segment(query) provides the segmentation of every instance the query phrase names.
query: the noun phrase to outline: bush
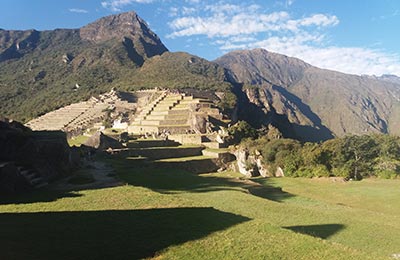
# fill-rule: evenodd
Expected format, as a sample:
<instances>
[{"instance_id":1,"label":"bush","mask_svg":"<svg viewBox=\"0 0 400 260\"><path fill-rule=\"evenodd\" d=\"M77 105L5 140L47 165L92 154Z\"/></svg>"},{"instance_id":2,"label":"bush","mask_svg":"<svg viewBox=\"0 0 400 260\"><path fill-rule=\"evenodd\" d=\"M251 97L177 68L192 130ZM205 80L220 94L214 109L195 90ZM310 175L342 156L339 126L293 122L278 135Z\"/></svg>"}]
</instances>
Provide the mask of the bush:
<instances>
[{"instance_id":1,"label":"bush","mask_svg":"<svg viewBox=\"0 0 400 260\"><path fill-rule=\"evenodd\" d=\"M239 121L234 125L228 128L228 133L231 137L233 140L233 141L237 143L246 138L248 138L255 139L257 136L257 131L249 124L245 121Z\"/></svg>"},{"instance_id":2,"label":"bush","mask_svg":"<svg viewBox=\"0 0 400 260\"><path fill-rule=\"evenodd\" d=\"M396 171L388 170L380 170L375 172L376 176L383 179L394 179L398 177L398 173L394 172Z\"/></svg>"},{"instance_id":3,"label":"bush","mask_svg":"<svg viewBox=\"0 0 400 260\"><path fill-rule=\"evenodd\" d=\"M337 168L333 168L332 170L332 174L337 177L341 177L348 178L350 175L350 169L346 167L339 167Z\"/></svg>"}]
</instances>

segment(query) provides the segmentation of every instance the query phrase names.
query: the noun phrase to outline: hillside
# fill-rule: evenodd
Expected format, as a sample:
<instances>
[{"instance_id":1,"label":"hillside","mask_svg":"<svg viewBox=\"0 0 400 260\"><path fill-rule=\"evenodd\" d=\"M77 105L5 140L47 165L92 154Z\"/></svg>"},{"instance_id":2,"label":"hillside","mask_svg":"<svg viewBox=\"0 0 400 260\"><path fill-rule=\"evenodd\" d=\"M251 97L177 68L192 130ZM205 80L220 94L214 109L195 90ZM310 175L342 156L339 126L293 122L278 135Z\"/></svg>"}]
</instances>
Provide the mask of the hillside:
<instances>
[{"instance_id":1,"label":"hillside","mask_svg":"<svg viewBox=\"0 0 400 260\"><path fill-rule=\"evenodd\" d=\"M379 133L400 134L400 79L393 75L384 75L380 77L351 75L317 68L300 60L260 49L231 52L211 62L188 53L180 52L170 53L159 38L135 12L128 12L102 18L79 29L58 29L51 31L14 31L0 30L0 115L26 122L35 117L72 103L86 100L91 96L106 92L115 87L120 90L135 90L154 87L219 91L229 93L221 106L237 114L238 118L249 122L258 127L270 125L278 127L284 136L307 141L318 141L348 134ZM237 98L238 106L233 110Z\"/></svg>"},{"instance_id":2,"label":"hillside","mask_svg":"<svg viewBox=\"0 0 400 260\"><path fill-rule=\"evenodd\" d=\"M228 89L231 85L227 80L226 71L221 66L196 56L182 52L173 53L167 52L159 56L156 56L146 61L140 69L135 77L135 82L131 83L138 86L154 87L155 86L162 86L170 88L192 88L192 87L200 89Z\"/></svg>"},{"instance_id":3,"label":"hillside","mask_svg":"<svg viewBox=\"0 0 400 260\"><path fill-rule=\"evenodd\" d=\"M144 21L134 12L129 12L121 14L105 17L79 29L58 29L51 31L0 31L0 90L2 94L0 98L0 114L24 121L30 118L70 103L86 99L92 95L107 91L115 84L116 79L120 82L125 80L150 57L164 53L167 49L156 35L149 29Z\"/></svg>"},{"instance_id":4,"label":"hillside","mask_svg":"<svg viewBox=\"0 0 400 260\"><path fill-rule=\"evenodd\" d=\"M21 121L26 121L37 116L75 102L86 100L91 96L109 91L113 87L122 90L135 90L143 88L165 87L172 88L196 88L229 91L232 85L226 80L227 76L225 70L216 64L195 56L185 53L170 53L157 36L135 12L128 12L102 18L79 29L58 29L51 31L12 31L0 30L0 103L0 114Z\"/></svg>"},{"instance_id":5,"label":"hillside","mask_svg":"<svg viewBox=\"0 0 400 260\"><path fill-rule=\"evenodd\" d=\"M351 75L317 68L305 63L300 60L269 52L262 49L235 51L225 55L214 61L230 71L237 82L242 83L242 102L244 106L241 117L246 118L251 113L258 112L261 116L257 117L255 124L266 124L272 122L290 135L303 140L317 141L350 133L358 134L379 132L383 133L400 134L398 128L400 121L400 85L393 80L385 80L375 77Z\"/></svg>"}]
</instances>

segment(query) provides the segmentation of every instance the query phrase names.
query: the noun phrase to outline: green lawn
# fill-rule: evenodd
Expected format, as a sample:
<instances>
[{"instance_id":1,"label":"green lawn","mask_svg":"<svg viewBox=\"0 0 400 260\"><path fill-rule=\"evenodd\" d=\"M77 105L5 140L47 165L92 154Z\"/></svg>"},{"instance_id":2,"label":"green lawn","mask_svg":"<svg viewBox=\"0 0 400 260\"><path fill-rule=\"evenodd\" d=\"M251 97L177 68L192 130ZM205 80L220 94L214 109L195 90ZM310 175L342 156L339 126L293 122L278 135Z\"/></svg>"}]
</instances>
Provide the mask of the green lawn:
<instances>
[{"instance_id":1,"label":"green lawn","mask_svg":"<svg viewBox=\"0 0 400 260\"><path fill-rule=\"evenodd\" d=\"M118 187L101 189L81 190L66 192L42 190L29 195L0 201L0 237L1 259L139 259L144 258L167 259L390 259L392 255L400 253L400 188L400 181L371 179L358 182L339 183L324 179L254 179L256 183L243 180L233 173L218 173L203 175L194 175L182 170L160 169L151 164L133 160L115 160L107 161L113 164L119 176L126 184Z\"/></svg>"},{"instance_id":2,"label":"green lawn","mask_svg":"<svg viewBox=\"0 0 400 260\"><path fill-rule=\"evenodd\" d=\"M72 147L73 146L78 146L78 147L85 143L90 137L91 136L81 135L80 136L74 137L70 139L67 140L69 145Z\"/></svg>"}]
</instances>

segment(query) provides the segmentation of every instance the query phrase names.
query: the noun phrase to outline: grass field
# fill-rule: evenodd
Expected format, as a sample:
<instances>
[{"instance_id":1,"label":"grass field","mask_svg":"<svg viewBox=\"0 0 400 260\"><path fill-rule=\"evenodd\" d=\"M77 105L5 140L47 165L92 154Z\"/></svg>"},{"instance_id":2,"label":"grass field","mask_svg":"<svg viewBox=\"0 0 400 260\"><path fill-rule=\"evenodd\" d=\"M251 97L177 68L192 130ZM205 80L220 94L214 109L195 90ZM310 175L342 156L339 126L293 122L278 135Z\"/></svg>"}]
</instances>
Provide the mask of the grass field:
<instances>
[{"instance_id":1,"label":"grass field","mask_svg":"<svg viewBox=\"0 0 400 260\"><path fill-rule=\"evenodd\" d=\"M159 169L136 160L108 160L114 166L119 176L126 184L118 187L100 189L65 191L41 190L29 195L0 201L0 239L1 259L225 259L393 259L392 255L400 253L400 182L396 180L385 180L371 179L358 182L336 182L326 179L293 179L289 178L241 180L236 173L221 173L194 175L181 170Z\"/></svg>"}]
</instances>

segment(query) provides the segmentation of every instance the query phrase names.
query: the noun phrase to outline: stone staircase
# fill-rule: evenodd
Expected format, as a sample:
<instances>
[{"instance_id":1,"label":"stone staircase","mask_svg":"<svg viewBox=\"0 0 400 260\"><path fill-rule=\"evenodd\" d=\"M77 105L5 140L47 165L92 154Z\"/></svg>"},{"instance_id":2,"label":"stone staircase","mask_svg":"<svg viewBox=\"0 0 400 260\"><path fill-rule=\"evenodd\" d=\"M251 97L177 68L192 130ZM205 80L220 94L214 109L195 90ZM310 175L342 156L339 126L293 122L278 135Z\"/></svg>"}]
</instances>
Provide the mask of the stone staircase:
<instances>
[{"instance_id":1,"label":"stone staircase","mask_svg":"<svg viewBox=\"0 0 400 260\"><path fill-rule=\"evenodd\" d=\"M197 174L214 172L220 169L225 169L227 163L235 160L234 156L229 153L227 149L209 149L200 143L201 144L187 144L183 145L176 141L170 140L150 139L140 139L130 140L124 145L126 148L109 151L112 155L129 160L134 160L138 163L143 163L148 166L150 165L154 165L154 167L164 167L180 169L184 169Z\"/></svg>"},{"instance_id":2,"label":"stone staircase","mask_svg":"<svg viewBox=\"0 0 400 260\"><path fill-rule=\"evenodd\" d=\"M218 109L212 108L212 102L207 100L196 98L192 96L187 96L184 94L174 94L165 92L153 102L147 106L137 115L132 123L128 128L128 132L132 134L160 133L167 132L170 134L183 134L189 132L191 128L190 124L191 114L194 105L198 109L205 107L216 110L211 112L218 113Z\"/></svg>"},{"instance_id":3,"label":"stone staircase","mask_svg":"<svg viewBox=\"0 0 400 260\"><path fill-rule=\"evenodd\" d=\"M170 140L142 139L140 140L130 140L126 145L126 149L114 149L111 153L115 156L129 160L135 160L137 164L151 165L156 168L161 167L165 168L184 169L197 174L215 172L231 160L226 160L224 156L219 155L220 152L215 150L207 152L205 147L200 145L182 145L177 142ZM223 153L227 153L227 151L220 151Z\"/></svg>"},{"instance_id":4,"label":"stone staircase","mask_svg":"<svg viewBox=\"0 0 400 260\"><path fill-rule=\"evenodd\" d=\"M82 102L73 104L48 113L44 115L30 121L25 125L29 127L33 130L39 131L44 130L61 130L66 127L79 117L85 114L92 106L91 102Z\"/></svg>"},{"instance_id":5,"label":"stone staircase","mask_svg":"<svg viewBox=\"0 0 400 260\"><path fill-rule=\"evenodd\" d=\"M18 168L20 173L33 188L40 188L48 185L48 182L37 172L35 170L26 168L22 166L19 166Z\"/></svg>"}]
</instances>

